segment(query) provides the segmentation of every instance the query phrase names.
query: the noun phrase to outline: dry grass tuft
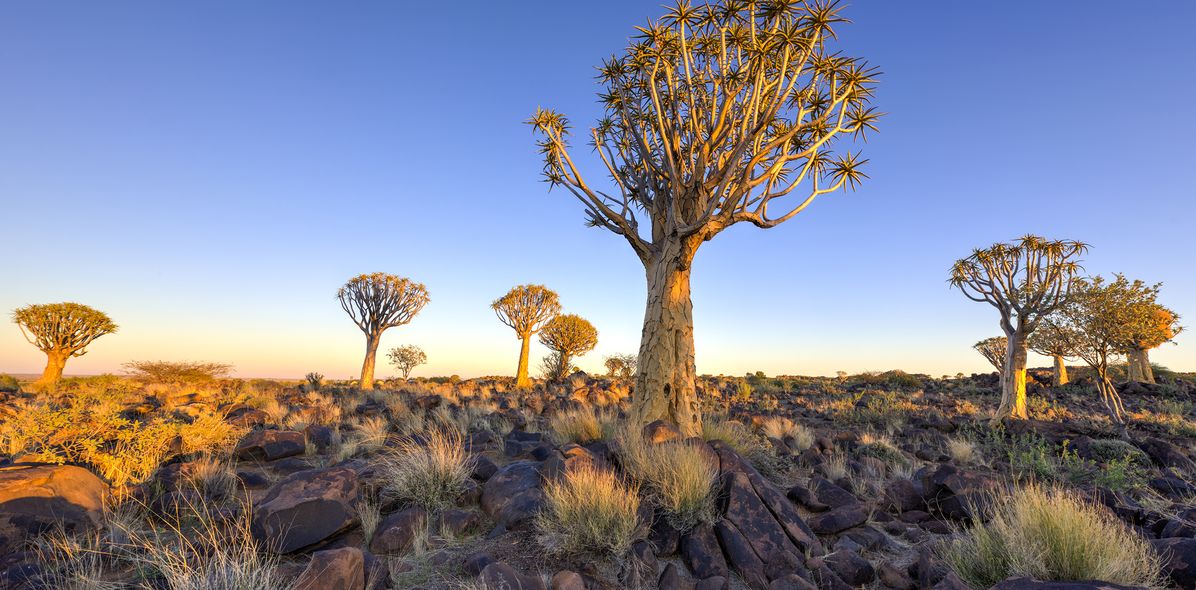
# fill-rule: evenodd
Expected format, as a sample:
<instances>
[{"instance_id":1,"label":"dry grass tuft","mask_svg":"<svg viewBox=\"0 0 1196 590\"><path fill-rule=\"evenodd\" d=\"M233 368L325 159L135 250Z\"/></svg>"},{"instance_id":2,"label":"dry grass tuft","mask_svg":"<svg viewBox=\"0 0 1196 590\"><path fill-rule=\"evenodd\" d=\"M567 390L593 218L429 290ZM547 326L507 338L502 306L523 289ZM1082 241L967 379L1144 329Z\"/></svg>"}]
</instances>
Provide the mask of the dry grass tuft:
<instances>
[{"instance_id":1,"label":"dry grass tuft","mask_svg":"<svg viewBox=\"0 0 1196 590\"><path fill-rule=\"evenodd\" d=\"M612 472L588 466L568 471L559 481L550 481L545 485L546 505L537 516L536 525L542 547L553 553L575 555L597 555L605 557L618 557L626 554L636 537L639 502L638 489L633 485L626 485Z\"/></svg>"},{"instance_id":2,"label":"dry grass tuft","mask_svg":"<svg viewBox=\"0 0 1196 590\"><path fill-rule=\"evenodd\" d=\"M1046 581L1073 581L1096 580L1149 588L1162 588L1159 559L1149 543L1102 507L1089 503L1062 489L1030 485L995 499L991 520L987 524L976 519L961 537L945 547L943 554L945 560L963 580L976 587L986 588L1012 575L1023 575Z\"/></svg>"},{"instance_id":3,"label":"dry grass tuft","mask_svg":"<svg viewBox=\"0 0 1196 590\"><path fill-rule=\"evenodd\" d=\"M603 439L609 431L612 420L609 414L596 410L593 406L584 405L578 408L555 413L548 420L548 425L557 444L575 443L583 445Z\"/></svg>"},{"instance_id":4,"label":"dry grass tuft","mask_svg":"<svg viewBox=\"0 0 1196 590\"><path fill-rule=\"evenodd\" d=\"M975 462L978 458L978 451L976 445L968 439L960 438L950 438L947 443L947 451L952 460L959 464L964 465Z\"/></svg>"},{"instance_id":5,"label":"dry grass tuft","mask_svg":"<svg viewBox=\"0 0 1196 590\"><path fill-rule=\"evenodd\" d=\"M618 435L619 449L624 472L642 485L650 499L664 510L671 524L683 532L702 522L712 523L716 518L715 503L718 469L705 449L682 441L653 444L644 441L640 429L630 426L623 426Z\"/></svg>"},{"instance_id":6,"label":"dry grass tuft","mask_svg":"<svg viewBox=\"0 0 1196 590\"><path fill-rule=\"evenodd\" d=\"M400 440L396 448L384 455L380 467L385 492L400 500L432 511L450 507L464 489L465 482L470 478L473 463L464 448L461 433L451 429L431 429L419 437L407 437Z\"/></svg>"}]
</instances>

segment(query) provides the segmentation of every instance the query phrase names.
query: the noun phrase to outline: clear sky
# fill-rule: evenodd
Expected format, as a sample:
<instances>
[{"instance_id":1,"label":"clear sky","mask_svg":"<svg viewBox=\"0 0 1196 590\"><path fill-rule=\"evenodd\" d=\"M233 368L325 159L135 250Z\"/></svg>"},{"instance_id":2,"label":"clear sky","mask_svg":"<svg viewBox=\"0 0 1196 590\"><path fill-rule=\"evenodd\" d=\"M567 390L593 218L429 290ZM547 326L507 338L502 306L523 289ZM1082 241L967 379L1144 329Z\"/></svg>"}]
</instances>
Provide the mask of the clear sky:
<instances>
[{"instance_id":1,"label":"clear sky","mask_svg":"<svg viewBox=\"0 0 1196 590\"><path fill-rule=\"evenodd\" d=\"M541 282L559 291L565 310L590 318L600 331L600 345L579 364L597 371L605 354L637 350L645 290L642 269L623 240L584 225L580 206L563 191L546 192L527 119L538 104L562 110L581 126L598 116L593 65L623 47L634 26L662 13L657 1L377 2L277 2L6 2L0 5L0 309L71 299L107 311L122 328L67 365L68 375L114 371L133 358L232 362L242 376L356 375L365 339L334 301L335 289L355 273L384 271L425 282L433 300L411 325L388 331L382 345L420 344L430 360L414 374L513 374L519 343L487 306L515 283ZM827 374L896 368L938 375L987 369L970 344L999 332L996 311L947 288L947 268L973 248L1030 232L1091 242L1086 269L1164 282L1162 302L1196 319L1194 203L1196 58L1196 3L1180 1L998 2L855 0L845 13L856 22L838 29L845 52L867 58L884 72L875 102L888 116L865 150L871 178L858 192L826 196L793 220L771 231L738 226L702 246L693 275L698 370L705 373ZM8 321L0 324L0 372L40 372L45 359ZM1189 333L1151 356L1171 368L1196 371L1196 338Z\"/></svg>"}]
</instances>

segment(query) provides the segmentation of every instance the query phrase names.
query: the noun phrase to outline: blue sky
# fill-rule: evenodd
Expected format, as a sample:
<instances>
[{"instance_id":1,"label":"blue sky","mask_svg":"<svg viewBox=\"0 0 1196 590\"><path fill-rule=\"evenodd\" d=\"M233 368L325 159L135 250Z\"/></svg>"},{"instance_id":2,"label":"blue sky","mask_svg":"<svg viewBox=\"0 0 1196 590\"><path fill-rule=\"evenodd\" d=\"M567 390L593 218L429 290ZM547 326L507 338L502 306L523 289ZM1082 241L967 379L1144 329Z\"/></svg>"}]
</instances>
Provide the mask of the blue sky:
<instances>
[{"instance_id":1,"label":"blue sky","mask_svg":"<svg viewBox=\"0 0 1196 590\"><path fill-rule=\"evenodd\" d=\"M427 283L433 301L411 325L387 332L382 345L420 344L431 361L414 374L511 374L519 348L514 333L494 318L487 304L516 283L538 282L558 290L566 310L590 318L600 331L600 346L579 364L597 370L605 354L637 350L644 297L643 271L624 241L583 224L580 208L565 192L546 192L526 118L539 104L561 110L581 126L598 116L592 67L623 46L633 26L662 13L657 1L455 3L450 10L432 3L276 2L7 2L0 9L0 309L71 299L107 311L122 328L67 365L67 373L113 372L132 359L229 361L244 376L296 376L314 370L339 379L357 373L364 339L333 299L336 288L354 274L384 270ZM1196 47L1191 36L1196 4L1184 2L991 2L858 0L845 13L856 22L839 29L844 52L865 57L884 72L875 102L888 115L866 149L871 179L857 192L831 195L776 230L735 227L699 251L693 278L698 370L707 373L827 374L896 368L938 374L985 370L971 343L998 332L996 311L947 288L947 268L971 249L1030 232L1091 242L1086 269L1164 282L1162 301L1189 316L1196 301L1192 186ZM45 359L8 323L0 324L0 372L40 372ZM1196 371L1196 338L1187 333L1152 356L1172 368Z\"/></svg>"}]
</instances>

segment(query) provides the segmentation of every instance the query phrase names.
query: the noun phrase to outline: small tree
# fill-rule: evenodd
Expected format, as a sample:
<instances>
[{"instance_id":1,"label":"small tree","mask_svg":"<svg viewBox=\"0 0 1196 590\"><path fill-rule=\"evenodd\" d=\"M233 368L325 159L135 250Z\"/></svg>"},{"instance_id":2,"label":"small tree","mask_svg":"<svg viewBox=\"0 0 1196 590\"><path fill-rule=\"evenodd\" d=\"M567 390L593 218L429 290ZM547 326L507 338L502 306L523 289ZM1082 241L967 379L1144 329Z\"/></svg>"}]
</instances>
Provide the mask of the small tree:
<instances>
[{"instance_id":1,"label":"small tree","mask_svg":"<svg viewBox=\"0 0 1196 590\"><path fill-rule=\"evenodd\" d=\"M995 367L998 373L1003 375L1004 369L1004 363L1007 346L1007 338L1002 336L993 337L980 341L972 346L978 352Z\"/></svg>"},{"instance_id":2,"label":"small tree","mask_svg":"<svg viewBox=\"0 0 1196 590\"><path fill-rule=\"evenodd\" d=\"M1134 334L1130 347L1126 350L1128 374L1129 380L1150 383L1155 383L1154 373L1149 360L1149 351L1171 341L1183 328L1178 324L1179 316L1173 311L1159 304L1153 304L1150 314L1153 321L1145 322L1140 326L1140 332Z\"/></svg>"},{"instance_id":3,"label":"small tree","mask_svg":"<svg viewBox=\"0 0 1196 590\"><path fill-rule=\"evenodd\" d=\"M430 301L425 285L404 278L383 273L362 274L349 280L336 294L343 309L354 321L366 336L366 351L361 373L361 389L373 389L376 356L382 334L387 329L407 324Z\"/></svg>"},{"instance_id":4,"label":"small tree","mask_svg":"<svg viewBox=\"0 0 1196 590\"><path fill-rule=\"evenodd\" d=\"M676 424L684 436L700 435L702 428L696 381L690 273L699 246L738 222L771 229L799 214L820 196L856 186L864 179L862 158L848 148L874 127L879 115L870 105L875 72L862 61L845 55L836 48L838 25L846 22L837 3L817 1L763 2L720 0L697 6L682 0L657 22L649 22L621 55L613 56L598 69L605 114L589 131L588 138L612 183L607 189L585 181L571 154L569 121L554 110L538 110L530 122L541 137L545 180L553 187L562 187L582 202L590 226L606 229L626 240L644 266L648 292L631 413L631 420L642 425L660 419Z\"/></svg>"},{"instance_id":5,"label":"small tree","mask_svg":"<svg viewBox=\"0 0 1196 590\"><path fill-rule=\"evenodd\" d=\"M1072 296L1058 315L1061 319L1060 328L1069 332L1074 343L1074 353L1095 371L1098 392L1112 421L1119 426L1125 436L1124 405L1108 374L1110 360L1129 348L1135 336L1141 333L1151 323L1157 321L1153 314L1159 285L1149 285L1137 280L1131 282L1119 273L1111 283L1100 277L1078 281Z\"/></svg>"},{"instance_id":6,"label":"small tree","mask_svg":"<svg viewBox=\"0 0 1196 590\"><path fill-rule=\"evenodd\" d=\"M395 366L400 372L405 381L409 378L409 374L414 368L427 362L427 357L423 350L415 345L405 345L390 350L388 354L391 364Z\"/></svg>"},{"instance_id":7,"label":"small tree","mask_svg":"<svg viewBox=\"0 0 1196 590\"><path fill-rule=\"evenodd\" d=\"M1053 241L1037 236L1027 235L1012 243L998 243L986 249L977 249L967 258L957 261L952 268L950 282L973 301L989 303L999 311L1001 328L1007 338L1007 348L1002 374L1002 399L996 416L997 420L1008 417L1026 420L1026 368L1028 352L1028 339L1042 318L1061 306L1080 267L1076 259L1088 249L1085 244L1069 240Z\"/></svg>"},{"instance_id":8,"label":"small tree","mask_svg":"<svg viewBox=\"0 0 1196 590\"><path fill-rule=\"evenodd\" d=\"M1045 318L1028 340L1028 347L1038 354L1053 358L1052 386L1056 387L1068 384L1069 378L1065 361L1069 357L1073 357L1075 345L1073 333L1061 327L1058 319L1053 314Z\"/></svg>"},{"instance_id":9,"label":"small tree","mask_svg":"<svg viewBox=\"0 0 1196 590\"><path fill-rule=\"evenodd\" d=\"M605 357L604 365L608 372L608 376L612 378L628 378L635 374L636 369L637 359L636 355L630 354L616 354Z\"/></svg>"},{"instance_id":10,"label":"small tree","mask_svg":"<svg viewBox=\"0 0 1196 590\"><path fill-rule=\"evenodd\" d=\"M528 363L530 340L545 324L560 312L559 298L557 294L543 285L521 285L511 289L507 294L493 302L491 307L502 322L513 329L521 342L521 348L517 366L516 379L516 387L526 387L530 385L528 374Z\"/></svg>"},{"instance_id":11,"label":"small tree","mask_svg":"<svg viewBox=\"0 0 1196 590\"><path fill-rule=\"evenodd\" d=\"M212 362L182 361L133 361L123 364L132 377L150 382L170 384L198 383L211 381L225 377L232 371L232 365L224 363Z\"/></svg>"},{"instance_id":12,"label":"small tree","mask_svg":"<svg viewBox=\"0 0 1196 590\"><path fill-rule=\"evenodd\" d=\"M61 379L66 361L70 358L86 355L88 345L101 336L116 332L118 327L105 313L85 305L71 302L30 305L14 310L12 317L27 340L47 355L47 364L41 377L31 385L35 389L52 388Z\"/></svg>"},{"instance_id":13,"label":"small tree","mask_svg":"<svg viewBox=\"0 0 1196 590\"><path fill-rule=\"evenodd\" d=\"M546 365L554 362L560 371L546 371L546 373L554 373L558 379L571 368L573 359L583 355L590 351L596 346L598 339L598 332L590 322L576 315L570 314L564 314L555 317L547 323L539 333L539 341L556 355L555 359L550 355L551 361L546 360Z\"/></svg>"}]
</instances>

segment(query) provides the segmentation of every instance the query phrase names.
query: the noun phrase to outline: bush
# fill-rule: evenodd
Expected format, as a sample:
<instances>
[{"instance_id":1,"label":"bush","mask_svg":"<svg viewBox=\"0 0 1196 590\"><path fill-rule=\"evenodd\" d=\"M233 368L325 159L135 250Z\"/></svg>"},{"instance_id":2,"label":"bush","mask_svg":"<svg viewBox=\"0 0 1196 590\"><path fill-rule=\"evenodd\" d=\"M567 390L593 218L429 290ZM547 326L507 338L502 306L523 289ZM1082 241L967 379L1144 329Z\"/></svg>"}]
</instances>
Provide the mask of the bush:
<instances>
[{"instance_id":1,"label":"bush","mask_svg":"<svg viewBox=\"0 0 1196 590\"><path fill-rule=\"evenodd\" d=\"M626 553L636 537L639 502L637 487L626 485L612 472L591 466L585 466L567 471L562 479L545 484L546 504L535 520L541 546L553 553L575 555L599 555L605 557L619 557Z\"/></svg>"},{"instance_id":2,"label":"bush","mask_svg":"<svg viewBox=\"0 0 1196 590\"><path fill-rule=\"evenodd\" d=\"M1132 586L1162 588L1158 557L1148 543L1102 507L1086 502L1063 490L1030 485L1013 491L1009 496L995 498L990 521L986 524L978 517L961 536L944 547L944 560L964 581L977 588L987 588L1013 575L1023 575L1046 581L1075 581L1098 580Z\"/></svg>"},{"instance_id":3,"label":"bush","mask_svg":"<svg viewBox=\"0 0 1196 590\"><path fill-rule=\"evenodd\" d=\"M433 511L449 507L464 490L465 483L471 477L472 463L464 448L461 435L454 430L432 428L420 438L408 437L401 439L396 448L384 456L380 467L386 492L400 500Z\"/></svg>"},{"instance_id":4,"label":"bush","mask_svg":"<svg viewBox=\"0 0 1196 590\"><path fill-rule=\"evenodd\" d=\"M6 374L0 374L0 393L15 393L20 391L20 385L18 380L10 375Z\"/></svg>"},{"instance_id":5,"label":"bush","mask_svg":"<svg viewBox=\"0 0 1196 590\"><path fill-rule=\"evenodd\" d=\"M701 522L712 523L715 519L715 502L718 468L705 449L682 441L676 441L654 444L645 441L637 428L627 427L619 435L619 447L623 470L647 491L647 496L665 512L670 523L677 529L684 532Z\"/></svg>"},{"instance_id":6,"label":"bush","mask_svg":"<svg viewBox=\"0 0 1196 590\"><path fill-rule=\"evenodd\" d=\"M134 378L150 382L163 383L195 383L212 381L228 375L233 366L224 363L183 361L179 362L167 361L132 361L123 365Z\"/></svg>"}]
</instances>

